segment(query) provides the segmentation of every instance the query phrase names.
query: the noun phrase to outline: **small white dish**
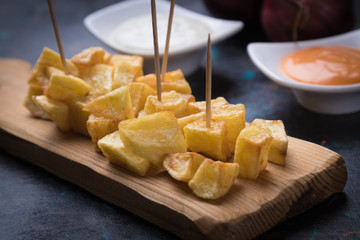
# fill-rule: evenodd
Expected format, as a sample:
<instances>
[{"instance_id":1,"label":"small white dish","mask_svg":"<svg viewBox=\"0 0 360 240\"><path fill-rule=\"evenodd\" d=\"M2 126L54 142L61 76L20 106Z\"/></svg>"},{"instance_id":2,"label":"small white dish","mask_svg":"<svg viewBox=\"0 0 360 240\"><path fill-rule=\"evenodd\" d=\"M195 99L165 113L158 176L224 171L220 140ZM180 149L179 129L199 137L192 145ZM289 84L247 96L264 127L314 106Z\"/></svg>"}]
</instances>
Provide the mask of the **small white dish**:
<instances>
[{"instance_id":1,"label":"small white dish","mask_svg":"<svg viewBox=\"0 0 360 240\"><path fill-rule=\"evenodd\" d=\"M282 71L280 65L283 58L294 51L307 47L318 45L340 45L352 47L360 49L360 29L339 35L320 39L296 42L276 43L250 43L247 47L247 51L254 64L269 78L280 85L291 88L298 102L306 108L312 111L328 114L345 114L360 111L360 83L347 85L318 85L299 82L287 77Z\"/></svg>"},{"instance_id":2,"label":"small white dish","mask_svg":"<svg viewBox=\"0 0 360 240\"><path fill-rule=\"evenodd\" d=\"M144 56L144 73L154 73L154 57L153 49L137 49L119 43L114 36L116 29L124 22L135 17L140 17L151 13L150 0L128 0L126 1L114 4L99 10L87 16L84 20L84 24L89 31L103 43L115 50L125 54ZM180 68L186 76L196 70L202 58L203 52L206 46L207 40L207 33L210 32L212 41L212 44L219 42L234 34L243 28L243 23L240 21L233 21L213 18L196 13L176 5L174 11L173 28L171 34L170 47L174 34L174 24L177 18L185 18L189 19L195 23L200 24L206 28L206 35L202 38L174 47L169 48L168 66L166 70L170 71ZM157 15L169 14L170 2L162 0L156 0ZM159 49L160 55L162 55L164 46L160 46L159 40ZM152 26L149 32L150 37L152 40ZM160 34L158 28L158 35Z\"/></svg>"}]
</instances>

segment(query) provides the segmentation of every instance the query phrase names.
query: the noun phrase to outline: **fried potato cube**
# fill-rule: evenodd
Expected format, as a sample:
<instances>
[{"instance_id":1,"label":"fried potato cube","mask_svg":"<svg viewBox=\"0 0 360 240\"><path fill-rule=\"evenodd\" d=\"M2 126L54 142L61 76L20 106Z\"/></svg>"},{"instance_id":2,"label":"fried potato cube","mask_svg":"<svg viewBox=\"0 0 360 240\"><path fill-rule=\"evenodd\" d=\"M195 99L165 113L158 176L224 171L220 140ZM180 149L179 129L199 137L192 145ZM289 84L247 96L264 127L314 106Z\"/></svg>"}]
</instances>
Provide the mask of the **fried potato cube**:
<instances>
[{"instance_id":1,"label":"fried potato cube","mask_svg":"<svg viewBox=\"0 0 360 240\"><path fill-rule=\"evenodd\" d=\"M114 54L110 59L109 64L110 64L115 67L114 68L113 79L113 84L112 88L114 89L127 85L132 82L138 77L144 76L143 75L143 69L142 71L143 63L143 58L140 56L134 56L124 55Z\"/></svg>"},{"instance_id":2,"label":"fried potato cube","mask_svg":"<svg viewBox=\"0 0 360 240\"><path fill-rule=\"evenodd\" d=\"M110 119L102 117L98 117L92 114L91 113L86 123L87 125L87 129L92 141L94 145L95 150L99 152L101 151L97 143L100 139L113 132L118 130L118 125L120 121L121 120L114 119Z\"/></svg>"},{"instance_id":3,"label":"fried potato cube","mask_svg":"<svg viewBox=\"0 0 360 240\"><path fill-rule=\"evenodd\" d=\"M126 148L130 151L138 155L147 159L156 166L163 167L163 159L166 153L171 153L186 152L187 149L184 137L181 133L176 117L173 112L159 112L138 118L121 121L119 124L119 128L120 136Z\"/></svg>"},{"instance_id":4,"label":"fried potato cube","mask_svg":"<svg viewBox=\"0 0 360 240\"><path fill-rule=\"evenodd\" d=\"M239 172L239 168L238 164L234 163L227 163L218 161L214 161L206 158L201 164L194 176L188 183L189 187L191 188L195 195L201 198L206 199L217 199L225 195L230 189L235 181L237 177Z\"/></svg>"},{"instance_id":5,"label":"fried potato cube","mask_svg":"<svg viewBox=\"0 0 360 240\"><path fill-rule=\"evenodd\" d=\"M250 125L250 126L243 129L240 133L237 139L236 144L234 158L234 162L240 165L239 177L242 177L252 179L256 179L261 171L262 171L266 168L268 161L268 155L272 139L272 138L268 130L259 127L254 125Z\"/></svg>"},{"instance_id":6,"label":"fried potato cube","mask_svg":"<svg viewBox=\"0 0 360 240\"><path fill-rule=\"evenodd\" d=\"M104 117L109 118L121 120L132 118L134 117L129 89L127 86L125 86L114 90L102 96L100 96L91 101L85 106L85 110L89 111L95 115Z\"/></svg>"},{"instance_id":7,"label":"fried potato cube","mask_svg":"<svg viewBox=\"0 0 360 240\"><path fill-rule=\"evenodd\" d=\"M123 61L125 62L121 62L114 66L113 80L112 85L112 89L115 89L120 87L125 86L134 81L135 77L135 73L134 75L132 67L128 62Z\"/></svg>"},{"instance_id":8,"label":"fried potato cube","mask_svg":"<svg viewBox=\"0 0 360 240\"><path fill-rule=\"evenodd\" d=\"M146 115L145 111L144 110L140 110L138 114L137 118L139 118Z\"/></svg>"},{"instance_id":9,"label":"fried potato cube","mask_svg":"<svg viewBox=\"0 0 360 240\"><path fill-rule=\"evenodd\" d=\"M54 74L65 74L63 70L57 68L55 67L49 66L45 68L46 74L50 81L50 78L53 73Z\"/></svg>"},{"instance_id":10,"label":"fried potato cube","mask_svg":"<svg viewBox=\"0 0 360 240\"><path fill-rule=\"evenodd\" d=\"M87 121L89 117L90 113L91 112L84 110L85 106L91 99L88 97L79 97L81 98L76 98L72 100L69 106L70 121L70 125L72 130L85 136L90 136L88 132L87 125Z\"/></svg>"},{"instance_id":11,"label":"fried potato cube","mask_svg":"<svg viewBox=\"0 0 360 240\"><path fill-rule=\"evenodd\" d=\"M90 91L90 86L80 78L75 77L71 75L57 74L52 74L50 80L49 84L45 91L44 90L44 95L49 98L64 102L65 103L70 103L73 98L84 97Z\"/></svg>"},{"instance_id":12,"label":"fried potato cube","mask_svg":"<svg viewBox=\"0 0 360 240\"><path fill-rule=\"evenodd\" d=\"M30 85L26 96L23 102L23 104L30 112L34 117L42 118L43 119L48 120L50 119L47 114L36 105L33 100L33 96L36 96L43 95L43 91L42 87L38 87Z\"/></svg>"},{"instance_id":13,"label":"fried potato cube","mask_svg":"<svg viewBox=\"0 0 360 240\"><path fill-rule=\"evenodd\" d=\"M217 121L221 121L221 120L225 121L225 125L227 130L227 140L229 147L231 153L234 153L235 149L235 144L238 136L240 132L244 127L245 129L245 106L242 104L227 104L223 105L217 106L212 107L212 118Z\"/></svg>"},{"instance_id":14,"label":"fried potato cube","mask_svg":"<svg viewBox=\"0 0 360 240\"><path fill-rule=\"evenodd\" d=\"M102 152L109 161L110 162L120 166L124 167L134 173L141 176L145 176L151 164L148 160L142 157L138 156L131 152L126 149L123 143L120 138L119 131L116 131L112 133L107 135L98 141L98 145Z\"/></svg>"},{"instance_id":15,"label":"fried potato cube","mask_svg":"<svg viewBox=\"0 0 360 240\"><path fill-rule=\"evenodd\" d=\"M227 132L226 127L224 121L219 121L211 120L211 127L209 128L206 127L206 121L203 117L188 124L183 128L186 142L189 149L194 152L200 152L207 156L217 160L225 161L232 155L228 147L227 138Z\"/></svg>"},{"instance_id":16,"label":"fried potato cube","mask_svg":"<svg viewBox=\"0 0 360 240\"><path fill-rule=\"evenodd\" d=\"M39 95L41 96L33 96L33 100L37 107L44 111L48 116L56 125L61 131L68 131L70 130L69 109L68 105L62 102L55 100L49 98L43 95Z\"/></svg>"},{"instance_id":17,"label":"fried potato cube","mask_svg":"<svg viewBox=\"0 0 360 240\"><path fill-rule=\"evenodd\" d=\"M123 64L126 63L126 65L130 66L131 71L129 72L132 73L134 75L134 79L143 76L143 57L134 55L125 55L115 54L111 56L109 60L109 64L115 67Z\"/></svg>"},{"instance_id":18,"label":"fried potato cube","mask_svg":"<svg viewBox=\"0 0 360 240\"><path fill-rule=\"evenodd\" d=\"M145 103L148 96L157 94L156 93L156 91L147 85L142 83L130 82L127 86L129 89L132 107L133 109L134 116L137 117L139 112L144 109Z\"/></svg>"},{"instance_id":19,"label":"fried potato cube","mask_svg":"<svg viewBox=\"0 0 360 240\"><path fill-rule=\"evenodd\" d=\"M157 96L149 96L146 101L144 108L146 114L149 114L162 111L169 111L174 112L176 117L183 117L186 111L187 111L188 104L189 102L193 102L195 101L195 97L193 95L189 94L185 94L179 93L173 90L169 92L163 92L161 97L161 101L158 101L158 100Z\"/></svg>"},{"instance_id":20,"label":"fried potato cube","mask_svg":"<svg viewBox=\"0 0 360 240\"><path fill-rule=\"evenodd\" d=\"M188 115L206 111L206 101L195 101L197 102L193 102L189 103L188 110ZM221 97L217 97L216 99L212 99L211 102L211 107L214 108L220 106L229 104L225 98Z\"/></svg>"},{"instance_id":21,"label":"fried potato cube","mask_svg":"<svg viewBox=\"0 0 360 240\"><path fill-rule=\"evenodd\" d=\"M47 67L50 66L54 67L61 70L64 70L62 63L62 61L60 55L54 51L46 47L45 47L42 52L34 66L32 75L29 81L29 83L33 83L37 81L36 79L37 75ZM79 71L75 65L70 61L66 59L66 63L69 74L76 76L79 76Z\"/></svg>"},{"instance_id":22,"label":"fried potato cube","mask_svg":"<svg viewBox=\"0 0 360 240\"><path fill-rule=\"evenodd\" d=\"M93 97L97 97L105 94L111 91L112 90L113 72L113 67L109 65L103 64L97 64L95 65L84 69L82 75L81 75L83 80L91 86L91 88L89 94Z\"/></svg>"},{"instance_id":23,"label":"fried potato cube","mask_svg":"<svg viewBox=\"0 0 360 240\"><path fill-rule=\"evenodd\" d=\"M36 88L43 88L43 84L38 81L38 76L41 75L43 75L39 78L42 79L44 76L45 78L45 72L43 67L41 70L34 71L36 70L33 68L30 76L27 82L29 86ZM50 79L46 80L49 81L49 80Z\"/></svg>"},{"instance_id":24,"label":"fried potato cube","mask_svg":"<svg viewBox=\"0 0 360 240\"><path fill-rule=\"evenodd\" d=\"M91 47L86 49L85 49L71 58L70 61L76 65L80 72L83 72L84 69L93 66L97 64L101 64L106 63L107 52L102 48L100 47Z\"/></svg>"},{"instance_id":25,"label":"fried potato cube","mask_svg":"<svg viewBox=\"0 0 360 240\"><path fill-rule=\"evenodd\" d=\"M44 90L46 90L49 84L50 80L52 74L60 74L64 75L64 71L61 70L57 68L51 66L47 66L49 67L46 67L35 76L33 80L34 80L40 85L41 85ZM29 82L29 85L38 85L35 83L36 84L31 84L34 82Z\"/></svg>"},{"instance_id":26,"label":"fried potato cube","mask_svg":"<svg viewBox=\"0 0 360 240\"><path fill-rule=\"evenodd\" d=\"M198 113L189 115L184 117L178 118L178 122L181 130L184 134L183 128L188 124L200 118L205 118L206 114L205 112L200 112Z\"/></svg>"},{"instance_id":27,"label":"fried potato cube","mask_svg":"<svg viewBox=\"0 0 360 240\"><path fill-rule=\"evenodd\" d=\"M188 182L192 179L195 173L204 159L206 158L200 154L193 152L187 152L185 153L174 153L166 154L164 158L163 165L164 167L173 178L179 181Z\"/></svg>"},{"instance_id":28,"label":"fried potato cube","mask_svg":"<svg viewBox=\"0 0 360 240\"><path fill-rule=\"evenodd\" d=\"M168 92L172 90L173 90L180 93L187 94L191 94L191 88L189 84L186 80L181 70L179 69L171 72L167 72L165 75L165 79L161 81L161 91L164 92ZM149 74L135 79L135 82L141 82L147 84L156 90L156 75L154 74Z\"/></svg>"},{"instance_id":29,"label":"fried potato cube","mask_svg":"<svg viewBox=\"0 0 360 240\"><path fill-rule=\"evenodd\" d=\"M105 51L105 52L103 60L104 65L105 64L109 64L110 58L111 58L111 54L110 53Z\"/></svg>"},{"instance_id":30,"label":"fried potato cube","mask_svg":"<svg viewBox=\"0 0 360 240\"><path fill-rule=\"evenodd\" d=\"M288 145L288 141L284 125L282 121L280 120L271 120L255 119L251 124L251 125L255 125L269 130L271 135L273 138L272 142L270 146L268 161L274 163L281 165L285 165L285 160L287 152Z\"/></svg>"}]
</instances>

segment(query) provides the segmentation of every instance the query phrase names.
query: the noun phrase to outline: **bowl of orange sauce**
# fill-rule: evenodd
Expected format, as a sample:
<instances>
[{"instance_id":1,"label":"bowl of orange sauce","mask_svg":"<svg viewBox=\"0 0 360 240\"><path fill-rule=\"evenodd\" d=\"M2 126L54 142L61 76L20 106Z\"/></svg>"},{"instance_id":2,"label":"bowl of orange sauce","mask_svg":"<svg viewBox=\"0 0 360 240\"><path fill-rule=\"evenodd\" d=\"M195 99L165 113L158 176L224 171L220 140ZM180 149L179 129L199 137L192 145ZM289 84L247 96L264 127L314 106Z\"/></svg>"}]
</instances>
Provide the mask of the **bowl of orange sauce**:
<instances>
[{"instance_id":1,"label":"bowl of orange sauce","mask_svg":"<svg viewBox=\"0 0 360 240\"><path fill-rule=\"evenodd\" d=\"M360 111L360 29L343 34L326 38L305 41L274 43L250 43L247 48L248 54L253 62L265 75L278 84L290 88L293 92L299 104L309 110L320 113L329 114L346 114Z\"/></svg>"}]
</instances>

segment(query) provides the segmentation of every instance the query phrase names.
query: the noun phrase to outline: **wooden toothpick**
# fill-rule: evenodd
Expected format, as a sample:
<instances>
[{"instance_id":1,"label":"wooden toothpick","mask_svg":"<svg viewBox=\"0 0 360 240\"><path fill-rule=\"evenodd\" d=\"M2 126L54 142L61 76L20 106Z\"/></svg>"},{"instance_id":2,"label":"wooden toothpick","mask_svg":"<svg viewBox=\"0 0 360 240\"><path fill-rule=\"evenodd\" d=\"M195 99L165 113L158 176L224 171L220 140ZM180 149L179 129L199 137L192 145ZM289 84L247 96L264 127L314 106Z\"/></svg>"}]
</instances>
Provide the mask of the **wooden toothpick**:
<instances>
[{"instance_id":1,"label":"wooden toothpick","mask_svg":"<svg viewBox=\"0 0 360 240\"><path fill-rule=\"evenodd\" d=\"M162 63L162 79L164 82L166 70L167 69L168 53L170 40L171 32L173 17L174 12L175 0L171 0L170 12L169 15L167 32L165 48Z\"/></svg>"},{"instance_id":2,"label":"wooden toothpick","mask_svg":"<svg viewBox=\"0 0 360 240\"><path fill-rule=\"evenodd\" d=\"M211 127L211 82L212 62L211 45L211 41L210 34L209 32L208 37L207 49L206 60L206 127L209 128Z\"/></svg>"},{"instance_id":3,"label":"wooden toothpick","mask_svg":"<svg viewBox=\"0 0 360 240\"><path fill-rule=\"evenodd\" d=\"M64 53L61 42L60 34L58 28L55 13L54 8L52 2L52 0L48 0L48 4L51 16L54 29L56 37L57 43L59 50L59 54L60 52L61 59L65 74L68 75L68 71L65 58Z\"/></svg>"},{"instance_id":4,"label":"wooden toothpick","mask_svg":"<svg viewBox=\"0 0 360 240\"><path fill-rule=\"evenodd\" d=\"M160 62L158 45L157 26L156 13L156 9L155 0L151 0L151 7L152 17L153 37L154 46L155 68L156 77L157 87L157 93L158 101L161 101L161 87L160 68Z\"/></svg>"}]
</instances>

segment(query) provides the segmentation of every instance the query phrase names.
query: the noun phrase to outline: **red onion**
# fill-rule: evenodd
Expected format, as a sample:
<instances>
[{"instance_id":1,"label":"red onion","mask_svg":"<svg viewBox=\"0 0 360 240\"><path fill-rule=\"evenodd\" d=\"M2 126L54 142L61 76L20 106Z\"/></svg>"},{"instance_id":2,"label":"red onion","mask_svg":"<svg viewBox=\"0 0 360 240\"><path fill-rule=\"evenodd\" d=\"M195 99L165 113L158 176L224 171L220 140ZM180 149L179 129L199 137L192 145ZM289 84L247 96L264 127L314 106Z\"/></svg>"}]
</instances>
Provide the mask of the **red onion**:
<instances>
[{"instance_id":1,"label":"red onion","mask_svg":"<svg viewBox=\"0 0 360 240\"><path fill-rule=\"evenodd\" d=\"M248 24L259 22L261 6L261 0L249 0L245 1L235 0L203 0L206 6L211 13L215 16L221 18L229 19L240 20Z\"/></svg>"},{"instance_id":2,"label":"red onion","mask_svg":"<svg viewBox=\"0 0 360 240\"><path fill-rule=\"evenodd\" d=\"M264 0L263 3L261 13L261 23L268 38L272 41L282 41L303 40L321 38L346 32L354 28L355 19L354 21L353 0ZM299 23L295 24L296 20Z\"/></svg>"}]
</instances>

